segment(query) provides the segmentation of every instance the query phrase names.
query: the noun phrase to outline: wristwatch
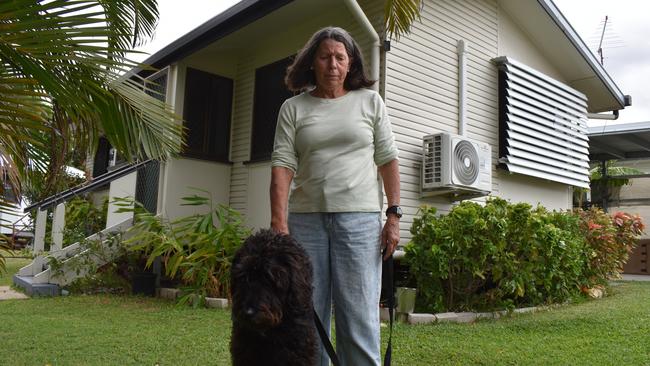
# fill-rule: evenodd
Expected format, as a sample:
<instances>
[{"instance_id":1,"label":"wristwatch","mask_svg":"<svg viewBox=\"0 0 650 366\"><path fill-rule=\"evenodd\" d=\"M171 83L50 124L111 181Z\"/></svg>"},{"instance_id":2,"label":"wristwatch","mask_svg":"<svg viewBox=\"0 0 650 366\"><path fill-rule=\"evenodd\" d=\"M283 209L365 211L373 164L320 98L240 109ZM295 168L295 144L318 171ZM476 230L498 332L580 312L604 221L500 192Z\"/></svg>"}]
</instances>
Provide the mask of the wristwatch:
<instances>
[{"instance_id":1,"label":"wristwatch","mask_svg":"<svg viewBox=\"0 0 650 366\"><path fill-rule=\"evenodd\" d=\"M398 219L402 217L403 215L403 213L401 207L397 205L393 205L393 206L388 207L386 211L386 216L388 216L390 214L394 214Z\"/></svg>"}]
</instances>

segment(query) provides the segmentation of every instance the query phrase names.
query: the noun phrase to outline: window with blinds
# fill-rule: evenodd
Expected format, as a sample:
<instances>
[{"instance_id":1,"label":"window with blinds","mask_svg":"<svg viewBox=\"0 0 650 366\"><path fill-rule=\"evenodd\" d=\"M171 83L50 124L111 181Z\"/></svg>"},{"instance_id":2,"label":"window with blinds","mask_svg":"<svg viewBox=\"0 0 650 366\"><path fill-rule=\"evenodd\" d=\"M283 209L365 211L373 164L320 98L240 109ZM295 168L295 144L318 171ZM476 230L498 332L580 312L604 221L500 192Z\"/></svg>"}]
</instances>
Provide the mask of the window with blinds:
<instances>
[{"instance_id":1,"label":"window with blinds","mask_svg":"<svg viewBox=\"0 0 650 366\"><path fill-rule=\"evenodd\" d=\"M500 57L493 60L499 70L499 166L511 172L527 175L579 187L589 188L588 139L586 133L587 109L587 100L585 95L544 74L508 57Z\"/></svg>"}]
</instances>

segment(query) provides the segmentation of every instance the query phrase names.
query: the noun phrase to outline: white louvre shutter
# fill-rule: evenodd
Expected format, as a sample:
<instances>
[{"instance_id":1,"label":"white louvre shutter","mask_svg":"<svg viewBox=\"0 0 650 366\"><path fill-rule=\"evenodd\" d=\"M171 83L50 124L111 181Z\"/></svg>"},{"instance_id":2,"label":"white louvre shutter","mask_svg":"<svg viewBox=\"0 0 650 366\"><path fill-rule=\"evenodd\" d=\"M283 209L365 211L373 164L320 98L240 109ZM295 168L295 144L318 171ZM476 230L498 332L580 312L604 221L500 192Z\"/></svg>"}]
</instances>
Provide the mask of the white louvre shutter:
<instances>
[{"instance_id":1,"label":"white louvre shutter","mask_svg":"<svg viewBox=\"0 0 650 366\"><path fill-rule=\"evenodd\" d=\"M519 62L507 57L500 57L493 60L499 69L499 93L500 135L499 158L500 165L510 172L528 175L579 187L589 188L588 140L587 133L587 100L585 95L554 79Z\"/></svg>"}]
</instances>

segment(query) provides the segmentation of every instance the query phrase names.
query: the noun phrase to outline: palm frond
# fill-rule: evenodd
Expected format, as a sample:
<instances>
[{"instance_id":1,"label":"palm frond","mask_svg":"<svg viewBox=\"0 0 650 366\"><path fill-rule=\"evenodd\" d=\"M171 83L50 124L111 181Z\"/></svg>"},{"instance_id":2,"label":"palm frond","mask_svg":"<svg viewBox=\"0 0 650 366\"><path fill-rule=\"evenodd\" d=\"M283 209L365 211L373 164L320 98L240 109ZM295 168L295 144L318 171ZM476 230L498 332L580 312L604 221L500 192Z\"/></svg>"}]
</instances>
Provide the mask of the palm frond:
<instances>
[{"instance_id":1,"label":"palm frond","mask_svg":"<svg viewBox=\"0 0 650 366\"><path fill-rule=\"evenodd\" d=\"M93 146L99 134L106 134L111 144L130 160L149 158L163 159L180 151L181 131L181 118L173 113L170 107L148 95L139 82L121 76L138 64L126 58L134 45L141 43L153 34L158 19L157 0L14 0L0 3L0 158L6 161L13 178L20 174L24 181L29 179L26 172L30 169L37 171L57 170L61 162L60 155L70 150L73 145L78 148Z\"/></svg>"},{"instance_id":2,"label":"palm frond","mask_svg":"<svg viewBox=\"0 0 650 366\"><path fill-rule=\"evenodd\" d=\"M408 34L414 21L419 20L423 5L423 0L386 0L384 12L384 19L385 31L388 39L398 39L403 35Z\"/></svg>"}]
</instances>

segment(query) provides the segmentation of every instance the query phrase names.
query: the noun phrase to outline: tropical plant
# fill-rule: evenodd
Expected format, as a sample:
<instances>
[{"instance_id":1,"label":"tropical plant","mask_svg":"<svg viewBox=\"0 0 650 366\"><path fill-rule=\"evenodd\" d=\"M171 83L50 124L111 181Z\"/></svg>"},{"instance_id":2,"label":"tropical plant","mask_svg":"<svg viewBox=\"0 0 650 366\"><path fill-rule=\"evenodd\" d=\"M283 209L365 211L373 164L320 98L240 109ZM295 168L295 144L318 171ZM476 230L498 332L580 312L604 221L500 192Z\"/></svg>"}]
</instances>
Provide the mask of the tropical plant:
<instances>
[{"instance_id":1,"label":"tropical plant","mask_svg":"<svg viewBox=\"0 0 650 366\"><path fill-rule=\"evenodd\" d=\"M605 198L609 199L613 191L620 187L630 184L630 179L625 176L640 174L645 172L635 168L622 166L616 166L616 160L608 160L606 163L607 177L603 178L602 169L602 165L593 166L589 171L590 175L590 189L574 187L574 207L582 207L587 191L592 190L592 202L597 202Z\"/></svg>"},{"instance_id":2,"label":"tropical plant","mask_svg":"<svg viewBox=\"0 0 650 366\"><path fill-rule=\"evenodd\" d=\"M384 17L384 26L387 38L392 39L393 37L397 39L401 36L410 33L410 28L414 21L419 20L423 5L423 0L388 0L385 2Z\"/></svg>"},{"instance_id":3,"label":"tropical plant","mask_svg":"<svg viewBox=\"0 0 650 366\"><path fill-rule=\"evenodd\" d=\"M181 130L180 118L173 113L170 107L154 97L156 92L145 87L141 77L126 73L135 67L147 68L131 61L127 58L131 48L148 39L153 33L158 17L156 0L13 0L0 2L0 165L6 172L16 196L20 197L21 188L30 178L30 171L44 172L57 170L55 165L65 159L52 159L52 148L56 145L58 154L63 154L73 146L81 150L85 147L94 148L99 135L104 135L117 150L130 161L147 158L164 159L180 150ZM4 188L0 188L0 201L4 201ZM52 136L60 143L52 144Z\"/></svg>"},{"instance_id":4,"label":"tropical plant","mask_svg":"<svg viewBox=\"0 0 650 366\"><path fill-rule=\"evenodd\" d=\"M235 252L251 232L243 224L240 213L224 205L214 205L211 198L198 195L182 197L183 205L204 206L208 211L204 214L196 214L169 221L148 212L135 203L135 225L128 232L134 236L125 242L132 250L146 253L148 257L146 267L152 266L157 257L162 259L166 275L171 278L179 277L186 287L179 301L181 304L189 302L196 306L204 301L204 297L230 297L230 268ZM127 199L119 203L123 208L117 211L129 211L133 203ZM210 193L203 191L206 195Z\"/></svg>"}]
</instances>

